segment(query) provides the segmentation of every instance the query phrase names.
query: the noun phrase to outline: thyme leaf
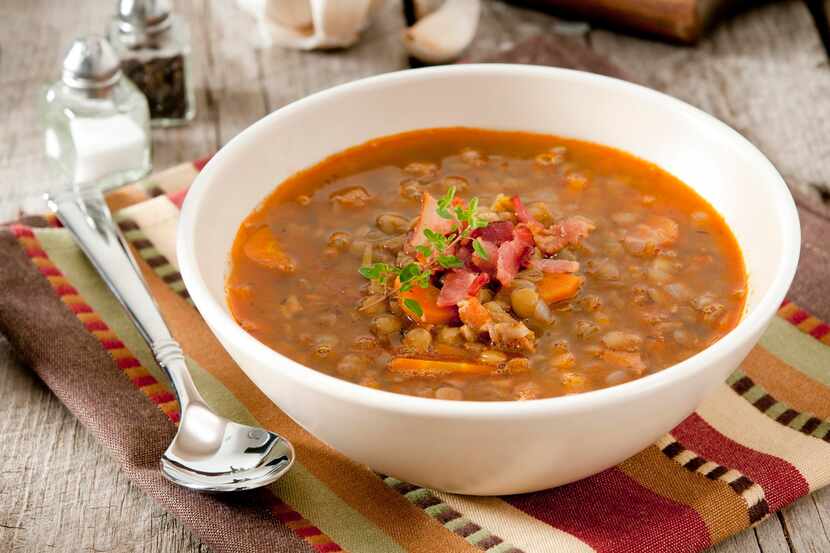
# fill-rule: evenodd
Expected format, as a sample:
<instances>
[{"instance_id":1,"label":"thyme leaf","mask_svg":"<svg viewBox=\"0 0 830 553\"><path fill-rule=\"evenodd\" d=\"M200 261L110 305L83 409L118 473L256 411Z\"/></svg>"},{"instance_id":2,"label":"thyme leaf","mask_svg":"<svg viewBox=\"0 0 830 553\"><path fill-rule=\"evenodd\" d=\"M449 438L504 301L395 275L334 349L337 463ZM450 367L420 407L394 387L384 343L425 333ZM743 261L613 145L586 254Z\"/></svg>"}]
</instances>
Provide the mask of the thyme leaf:
<instances>
[{"instance_id":1,"label":"thyme leaf","mask_svg":"<svg viewBox=\"0 0 830 553\"><path fill-rule=\"evenodd\" d=\"M423 310L420 304L415 300L407 297L404 301L404 305L411 311L416 314L419 318L423 316Z\"/></svg>"},{"instance_id":2,"label":"thyme leaf","mask_svg":"<svg viewBox=\"0 0 830 553\"><path fill-rule=\"evenodd\" d=\"M472 246L474 251L481 259L485 261L489 260L489 255L487 251L484 247L481 241L477 238L472 241Z\"/></svg>"}]
</instances>

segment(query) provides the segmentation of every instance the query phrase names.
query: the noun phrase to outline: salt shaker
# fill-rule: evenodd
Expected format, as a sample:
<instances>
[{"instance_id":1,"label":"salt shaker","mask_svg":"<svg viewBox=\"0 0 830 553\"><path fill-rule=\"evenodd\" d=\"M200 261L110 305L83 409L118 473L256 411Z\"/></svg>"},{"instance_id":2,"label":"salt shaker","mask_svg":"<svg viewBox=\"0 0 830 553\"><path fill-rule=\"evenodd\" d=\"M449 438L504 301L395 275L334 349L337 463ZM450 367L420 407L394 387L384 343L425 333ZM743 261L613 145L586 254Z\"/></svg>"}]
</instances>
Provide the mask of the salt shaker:
<instances>
[{"instance_id":1,"label":"salt shaker","mask_svg":"<svg viewBox=\"0 0 830 553\"><path fill-rule=\"evenodd\" d=\"M154 126L173 126L185 123L195 117L195 100L190 69L190 41L188 29L184 21L173 13L168 0L118 0L117 13L110 26L109 37L119 56L123 72L146 96L150 108L151 122Z\"/></svg>"},{"instance_id":2,"label":"salt shaker","mask_svg":"<svg viewBox=\"0 0 830 553\"><path fill-rule=\"evenodd\" d=\"M41 100L41 107L46 153L53 169L77 188L92 185L102 188L109 188L137 180L146 175L151 169L151 149L148 106L146 100L139 90L123 76L117 55L106 39L100 36L87 36L74 40L64 59L62 78L47 88Z\"/></svg>"}]
</instances>

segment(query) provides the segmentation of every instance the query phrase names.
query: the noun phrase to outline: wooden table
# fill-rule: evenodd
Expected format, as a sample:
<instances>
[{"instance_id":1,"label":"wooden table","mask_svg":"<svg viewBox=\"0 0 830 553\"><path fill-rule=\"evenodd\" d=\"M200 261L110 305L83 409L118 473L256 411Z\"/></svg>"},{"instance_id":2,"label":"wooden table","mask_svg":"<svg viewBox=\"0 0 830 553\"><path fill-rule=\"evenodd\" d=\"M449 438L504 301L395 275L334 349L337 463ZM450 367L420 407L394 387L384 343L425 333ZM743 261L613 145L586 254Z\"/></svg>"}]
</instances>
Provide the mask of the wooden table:
<instances>
[{"instance_id":1,"label":"wooden table","mask_svg":"<svg viewBox=\"0 0 830 553\"><path fill-rule=\"evenodd\" d=\"M817 195L830 181L830 68L808 4L796 0L765 4L724 23L696 49L677 47L594 29L579 36L588 46L612 60L639 81L689 101L731 124L759 146L774 162L799 194ZM109 457L35 376L16 361L6 342L0 341L0 551L120 551L183 552L208 551L182 525L132 486ZM199 114L195 122L184 128L154 132L154 163L158 169L212 152L265 113L312 92L361 77L408 67L399 39L403 21L398 0L389 0L380 20L357 46L344 52L310 53L257 48L251 20L229 0L178 0L176 9L191 22ZM5 0L0 6L0 216L7 219L26 198L56 184L45 171L35 100L40 85L58 77L60 56L74 35L102 31L114 5L111 0L56 2L52 0ZM830 488L801 500L752 529L712 549L721 553L817 553L830 551ZM505 49L533 35L568 31L555 18L492 1L486 2L479 34L471 52L473 56ZM808 3L816 17L823 17L820 0Z\"/></svg>"}]
</instances>

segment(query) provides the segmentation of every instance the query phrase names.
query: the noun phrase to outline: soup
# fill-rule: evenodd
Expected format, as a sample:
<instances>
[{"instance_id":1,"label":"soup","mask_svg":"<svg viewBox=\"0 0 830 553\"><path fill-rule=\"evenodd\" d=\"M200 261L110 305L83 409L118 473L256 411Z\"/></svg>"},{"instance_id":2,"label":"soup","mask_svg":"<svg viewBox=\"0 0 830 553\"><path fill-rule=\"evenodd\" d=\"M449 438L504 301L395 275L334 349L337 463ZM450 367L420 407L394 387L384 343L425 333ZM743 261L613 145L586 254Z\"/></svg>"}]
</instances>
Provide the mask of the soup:
<instances>
[{"instance_id":1,"label":"soup","mask_svg":"<svg viewBox=\"0 0 830 553\"><path fill-rule=\"evenodd\" d=\"M746 294L746 278L740 248L724 221L702 197L659 167L616 149L557 136L463 128L421 130L381 138L339 153L283 182L240 226L232 250L226 286L229 308L240 325L266 345L308 367L368 387L429 398L484 401L537 399L600 389L654 373L688 358L722 337L739 322Z\"/></svg>"}]
</instances>

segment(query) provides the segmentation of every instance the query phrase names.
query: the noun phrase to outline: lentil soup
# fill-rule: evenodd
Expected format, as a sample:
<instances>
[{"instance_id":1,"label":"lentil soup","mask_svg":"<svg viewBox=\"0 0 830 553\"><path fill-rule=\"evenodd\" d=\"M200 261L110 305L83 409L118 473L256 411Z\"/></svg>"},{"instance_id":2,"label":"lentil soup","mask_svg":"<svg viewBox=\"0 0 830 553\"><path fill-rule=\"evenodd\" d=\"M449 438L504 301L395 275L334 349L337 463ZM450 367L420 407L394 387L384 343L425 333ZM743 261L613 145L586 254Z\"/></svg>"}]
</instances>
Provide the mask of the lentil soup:
<instances>
[{"instance_id":1,"label":"lentil soup","mask_svg":"<svg viewBox=\"0 0 830 553\"><path fill-rule=\"evenodd\" d=\"M266 345L311 368L365 386L423 397L464 400L525 400L589 391L629 381L676 364L721 338L740 321L746 294L746 278L740 248L724 221L702 197L661 168L616 149L557 136L463 128L421 130L380 138L339 153L285 180L241 225L232 248L226 294L230 310L241 326Z\"/></svg>"}]
</instances>

